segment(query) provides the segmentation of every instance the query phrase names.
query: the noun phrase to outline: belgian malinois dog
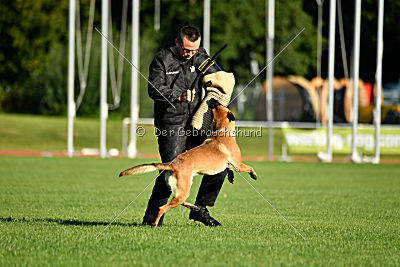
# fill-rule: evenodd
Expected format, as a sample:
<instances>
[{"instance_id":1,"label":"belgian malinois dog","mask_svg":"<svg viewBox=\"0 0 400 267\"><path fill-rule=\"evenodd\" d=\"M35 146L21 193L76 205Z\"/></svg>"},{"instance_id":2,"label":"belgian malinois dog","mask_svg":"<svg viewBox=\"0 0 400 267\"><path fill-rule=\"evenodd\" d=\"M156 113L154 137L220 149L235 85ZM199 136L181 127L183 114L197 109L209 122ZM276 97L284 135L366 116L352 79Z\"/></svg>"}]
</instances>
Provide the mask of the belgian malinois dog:
<instances>
[{"instance_id":1,"label":"belgian malinois dog","mask_svg":"<svg viewBox=\"0 0 400 267\"><path fill-rule=\"evenodd\" d=\"M228 168L228 179L233 184L233 168L239 172L248 172L251 178L256 180L257 176L253 168L242 163L240 150L235 139L235 117L229 109L213 99L210 99L209 104L213 114L213 119L211 127L213 134L200 145L185 152L179 155L172 162L162 163L143 164L128 169L120 173L119 177L150 172L158 170L162 170L166 172L165 178L174 196L170 202L160 208L158 215L153 225L157 227L160 217L167 211L172 208L182 205L190 209L199 210L198 206L185 202L189 195L192 182L193 176L202 174L213 175L221 172Z\"/></svg>"}]
</instances>

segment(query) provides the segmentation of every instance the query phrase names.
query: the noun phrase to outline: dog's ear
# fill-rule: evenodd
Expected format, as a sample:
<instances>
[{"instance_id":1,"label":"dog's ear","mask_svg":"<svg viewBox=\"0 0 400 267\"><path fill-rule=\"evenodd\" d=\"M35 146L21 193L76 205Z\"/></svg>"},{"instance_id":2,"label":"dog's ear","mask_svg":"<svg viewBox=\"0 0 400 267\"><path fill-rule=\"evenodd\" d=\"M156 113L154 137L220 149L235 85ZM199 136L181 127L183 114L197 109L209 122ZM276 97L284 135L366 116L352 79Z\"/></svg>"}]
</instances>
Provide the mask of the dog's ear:
<instances>
[{"instance_id":1,"label":"dog's ear","mask_svg":"<svg viewBox=\"0 0 400 267\"><path fill-rule=\"evenodd\" d=\"M229 121L235 121L235 118L232 112L229 111L227 114L227 119L228 117Z\"/></svg>"},{"instance_id":2,"label":"dog's ear","mask_svg":"<svg viewBox=\"0 0 400 267\"><path fill-rule=\"evenodd\" d=\"M216 122L214 120L211 125L211 131L216 131L217 130L216 126Z\"/></svg>"}]
</instances>

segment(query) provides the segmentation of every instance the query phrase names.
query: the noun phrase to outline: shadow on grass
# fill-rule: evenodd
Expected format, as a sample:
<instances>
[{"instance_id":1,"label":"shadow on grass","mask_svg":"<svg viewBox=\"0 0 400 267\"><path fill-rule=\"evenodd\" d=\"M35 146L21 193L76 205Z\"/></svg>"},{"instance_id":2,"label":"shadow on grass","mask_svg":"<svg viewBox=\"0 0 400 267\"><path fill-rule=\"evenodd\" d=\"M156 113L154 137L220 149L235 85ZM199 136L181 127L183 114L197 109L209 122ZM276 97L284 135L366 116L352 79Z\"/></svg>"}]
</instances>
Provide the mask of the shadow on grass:
<instances>
[{"instance_id":1,"label":"shadow on grass","mask_svg":"<svg viewBox=\"0 0 400 267\"><path fill-rule=\"evenodd\" d=\"M84 221L71 219L41 218L24 218L26 217L20 218L4 217L0 217L0 222L11 222L30 223L35 222L56 223L62 225L83 226L97 226L101 225L105 226L109 224L109 222L86 221ZM115 222L111 224L113 225L124 226L133 227L142 226L136 222L132 223L123 223Z\"/></svg>"}]
</instances>

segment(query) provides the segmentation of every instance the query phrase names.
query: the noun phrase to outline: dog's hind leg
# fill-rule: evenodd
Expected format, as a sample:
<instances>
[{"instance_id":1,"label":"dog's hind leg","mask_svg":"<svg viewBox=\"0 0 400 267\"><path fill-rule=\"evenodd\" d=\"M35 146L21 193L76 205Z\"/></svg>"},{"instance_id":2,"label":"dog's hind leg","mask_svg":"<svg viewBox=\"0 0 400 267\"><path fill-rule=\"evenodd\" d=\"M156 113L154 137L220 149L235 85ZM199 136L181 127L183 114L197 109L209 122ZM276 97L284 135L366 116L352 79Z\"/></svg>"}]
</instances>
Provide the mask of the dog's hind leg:
<instances>
[{"instance_id":1,"label":"dog's hind leg","mask_svg":"<svg viewBox=\"0 0 400 267\"><path fill-rule=\"evenodd\" d=\"M171 188L174 194L174 198L167 204L161 207L160 207L158 215L154 223L153 222L153 226L157 226L160 219L163 214L170 209L174 208L180 205L185 203L185 201L189 195L190 189L190 178L187 182L184 178L181 174L173 174L178 176L174 177L172 179L176 179L175 188Z\"/></svg>"},{"instance_id":2,"label":"dog's hind leg","mask_svg":"<svg viewBox=\"0 0 400 267\"><path fill-rule=\"evenodd\" d=\"M252 167L244 164L245 163L241 163L239 169L236 171L242 172L246 172L250 174L250 177L254 179L255 180L257 179L257 175Z\"/></svg>"},{"instance_id":3,"label":"dog's hind leg","mask_svg":"<svg viewBox=\"0 0 400 267\"><path fill-rule=\"evenodd\" d=\"M191 210L198 211L201 209L197 206L193 204L186 202L182 203L181 205Z\"/></svg>"},{"instance_id":4,"label":"dog's hind leg","mask_svg":"<svg viewBox=\"0 0 400 267\"><path fill-rule=\"evenodd\" d=\"M153 226L157 226L160 219L163 214L170 209L174 208L182 204L184 201L182 197L174 197L169 203L161 207L160 207L158 215L154 223L153 222Z\"/></svg>"}]
</instances>

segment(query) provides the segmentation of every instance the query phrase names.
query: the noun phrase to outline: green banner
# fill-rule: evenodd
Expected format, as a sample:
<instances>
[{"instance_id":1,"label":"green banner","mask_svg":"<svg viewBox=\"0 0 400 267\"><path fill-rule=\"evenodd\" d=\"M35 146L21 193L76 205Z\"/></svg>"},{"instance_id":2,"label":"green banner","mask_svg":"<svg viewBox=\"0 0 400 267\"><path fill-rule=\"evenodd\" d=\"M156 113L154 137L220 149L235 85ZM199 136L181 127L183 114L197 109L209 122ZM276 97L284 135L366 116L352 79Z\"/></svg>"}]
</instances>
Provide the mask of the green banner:
<instances>
[{"instance_id":1,"label":"green banner","mask_svg":"<svg viewBox=\"0 0 400 267\"><path fill-rule=\"evenodd\" d=\"M316 153L326 150L327 136L327 128L311 129L305 129L291 128L282 128L285 142L290 153ZM400 155L400 128L381 128L379 142L381 155L382 154ZM352 144L352 128L340 128L334 127L332 133L332 149L333 153L350 153ZM356 143L357 151L364 153L370 154L375 151L375 129L371 127L371 128L357 128Z\"/></svg>"}]
</instances>

